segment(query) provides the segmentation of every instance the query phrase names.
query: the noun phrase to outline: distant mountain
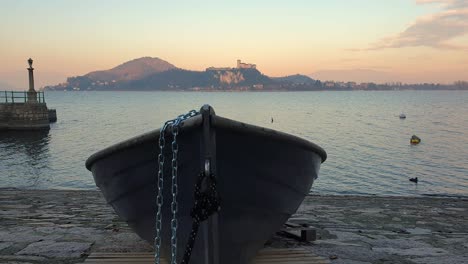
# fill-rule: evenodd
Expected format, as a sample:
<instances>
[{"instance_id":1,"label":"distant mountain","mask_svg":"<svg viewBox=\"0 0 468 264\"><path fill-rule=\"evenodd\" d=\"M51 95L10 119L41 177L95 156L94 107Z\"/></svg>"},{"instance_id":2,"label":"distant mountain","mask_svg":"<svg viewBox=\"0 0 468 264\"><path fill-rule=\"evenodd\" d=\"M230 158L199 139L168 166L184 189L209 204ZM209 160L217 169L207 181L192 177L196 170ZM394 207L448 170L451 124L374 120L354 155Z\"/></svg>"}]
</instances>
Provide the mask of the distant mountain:
<instances>
[{"instance_id":1,"label":"distant mountain","mask_svg":"<svg viewBox=\"0 0 468 264\"><path fill-rule=\"evenodd\" d=\"M82 76L69 77L66 82L55 86L48 86L43 89L48 90L151 90L247 90L252 89L256 90L263 89L265 85L269 85L275 83L272 79L262 73L255 68L217 68L211 67L203 71L193 71L177 68L173 65L167 62L157 58L144 57L124 63L110 70L92 72Z\"/></svg>"},{"instance_id":2,"label":"distant mountain","mask_svg":"<svg viewBox=\"0 0 468 264\"><path fill-rule=\"evenodd\" d=\"M97 71L91 72L83 76L93 81L109 81L107 82L116 81L127 81L140 79L153 74L162 72L167 71L172 69L176 69L176 67L168 62L158 58L146 57L135 59L124 63L116 67L109 70Z\"/></svg>"},{"instance_id":3,"label":"distant mountain","mask_svg":"<svg viewBox=\"0 0 468 264\"><path fill-rule=\"evenodd\" d=\"M288 82L294 84L313 84L317 81L308 76L299 74L295 74L297 75L293 75L282 77L272 77L273 80L280 82Z\"/></svg>"},{"instance_id":4,"label":"distant mountain","mask_svg":"<svg viewBox=\"0 0 468 264\"><path fill-rule=\"evenodd\" d=\"M314 73L315 79L299 74L282 77L269 77L263 74L252 64L238 64L236 68L224 67L219 68L210 67L203 71L192 71L178 68L171 64L158 58L145 57L124 63L110 70L92 72L82 76L70 77L63 83L53 86L45 86L43 90L92 91L111 91L115 90L138 91L153 91L157 90L164 91L323 91L380 90L468 90L468 82L458 82L446 85L426 83L422 84L405 84L392 82L391 73L365 69L321 71Z\"/></svg>"}]
</instances>

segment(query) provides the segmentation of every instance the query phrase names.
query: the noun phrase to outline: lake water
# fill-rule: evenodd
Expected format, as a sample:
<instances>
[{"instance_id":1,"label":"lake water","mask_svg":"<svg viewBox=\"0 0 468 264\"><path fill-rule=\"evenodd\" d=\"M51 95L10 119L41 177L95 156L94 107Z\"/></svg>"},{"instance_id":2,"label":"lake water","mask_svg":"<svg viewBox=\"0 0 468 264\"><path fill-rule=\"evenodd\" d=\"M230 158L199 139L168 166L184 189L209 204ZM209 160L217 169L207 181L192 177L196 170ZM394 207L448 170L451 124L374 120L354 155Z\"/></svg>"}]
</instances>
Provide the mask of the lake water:
<instances>
[{"instance_id":1,"label":"lake water","mask_svg":"<svg viewBox=\"0 0 468 264\"><path fill-rule=\"evenodd\" d=\"M49 108L57 108L58 122L51 125L50 131L41 133L0 132L0 187L36 188L41 189L96 189L91 173L85 169L84 162L94 152L130 137L158 128L167 120L207 103L213 106L217 114L229 118L294 134L309 140L323 147L328 152L328 160L322 164L319 176L312 189L312 193L335 194L416 195L441 195L468 196L468 91L396 91L374 92L355 91L351 92L267 92L263 93L195 92L45 92ZM423 140L419 145L409 145L409 139L414 133ZM407 179L418 176L419 184L414 184ZM400 113L405 113L408 117L402 120L398 117Z\"/></svg>"}]
</instances>

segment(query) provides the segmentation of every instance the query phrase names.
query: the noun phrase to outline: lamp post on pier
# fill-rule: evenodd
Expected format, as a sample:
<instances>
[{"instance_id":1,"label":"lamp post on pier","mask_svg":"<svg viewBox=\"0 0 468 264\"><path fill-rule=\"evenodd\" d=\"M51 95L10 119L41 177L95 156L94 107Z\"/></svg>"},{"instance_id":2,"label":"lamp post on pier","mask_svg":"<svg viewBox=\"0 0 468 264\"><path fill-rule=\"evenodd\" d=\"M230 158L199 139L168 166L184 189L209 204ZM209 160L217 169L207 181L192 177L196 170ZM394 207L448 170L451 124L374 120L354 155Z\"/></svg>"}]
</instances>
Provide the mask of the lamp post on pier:
<instances>
[{"instance_id":1,"label":"lamp post on pier","mask_svg":"<svg viewBox=\"0 0 468 264\"><path fill-rule=\"evenodd\" d=\"M34 88L34 79L33 72L34 68L32 66L33 61L30 57L28 60L29 66L29 68L27 68L29 73L29 89L27 93L27 102L30 103L37 103L37 94Z\"/></svg>"}]
</instances>

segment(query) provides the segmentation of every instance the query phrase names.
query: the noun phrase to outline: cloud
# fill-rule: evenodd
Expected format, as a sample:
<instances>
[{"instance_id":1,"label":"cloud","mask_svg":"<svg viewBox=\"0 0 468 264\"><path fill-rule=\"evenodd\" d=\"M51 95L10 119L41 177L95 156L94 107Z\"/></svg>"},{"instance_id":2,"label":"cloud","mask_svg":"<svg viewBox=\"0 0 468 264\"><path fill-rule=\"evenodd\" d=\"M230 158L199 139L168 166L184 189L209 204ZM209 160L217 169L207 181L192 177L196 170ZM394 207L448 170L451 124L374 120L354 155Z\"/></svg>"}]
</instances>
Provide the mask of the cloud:
<instances>
[{"instance_id":1,"label":"cloud","mask_svg":"<svg viewBox=\"0 0 468 264\"><path fill-rule=\"evenodd\" d=\"M451 0L416 0L416 3L419 4L428 4L437 3L444 4L448 5L446 4L450 4L455 1Z\"/></svg>"},{"instance_id":2,"label":"cloud","mask_svg":"<svg viewBox=\"0 0 468 264\"><path fill-rule=\"evenodd\" d=\"M399 48L420 46L424 46L439 49L453 49L468 50L468 46L462 46L449 43L450 40L468 34L468 0L416 0L416 4L421 4L438 3L443 5L443 11L419 18L406 29L398 35L382 38L365 50L377 50L391 48Z\"/></svg>"},{"instance_id":3,"label":"cloud","mask_svg":"<svg viewBox=\"0 0 468 264\"><path fill-rule=\"evenodd\" d=\"M450 9L457 8L464 8L468 7L468 1L464 0L416 0L416 3L419 4L429 4L438 3L443 5Z\"/></svg>"}]
</instances>

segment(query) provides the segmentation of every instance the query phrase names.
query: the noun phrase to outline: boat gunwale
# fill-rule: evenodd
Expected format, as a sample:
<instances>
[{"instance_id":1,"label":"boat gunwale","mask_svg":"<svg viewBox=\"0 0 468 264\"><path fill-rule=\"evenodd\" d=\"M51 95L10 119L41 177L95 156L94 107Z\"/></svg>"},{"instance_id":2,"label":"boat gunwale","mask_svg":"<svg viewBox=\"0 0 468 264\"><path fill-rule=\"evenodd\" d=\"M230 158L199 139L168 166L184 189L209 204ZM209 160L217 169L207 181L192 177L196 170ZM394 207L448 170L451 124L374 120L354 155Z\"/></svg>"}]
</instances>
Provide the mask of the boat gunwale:
<instances>
[{"instance_id":1,"label":"boat gunwale","mask_svg":"<svg viewBox=\"0 0 468 264\"><path fill-rule=\"evenodd\" d=\"M324 149L312 142L294 135L279 131L242 122L215 115L213 115L211 120L214 128L222 128L238 132L252 134L269 137L274 140L287 141L293 144L313 151L321 157L322 163L327 159L327 155ZM128 148L131 148L151 140L158 140L160 133L160 129L157 129L150 131L112 145L93 154L86 160L85 164L87 169L91 171L93 164L99 160ZM183 121L180 123L179 133L183 133L197 128L203 123L202 115L200 114Z\"/></svg>"}]
</instances>

